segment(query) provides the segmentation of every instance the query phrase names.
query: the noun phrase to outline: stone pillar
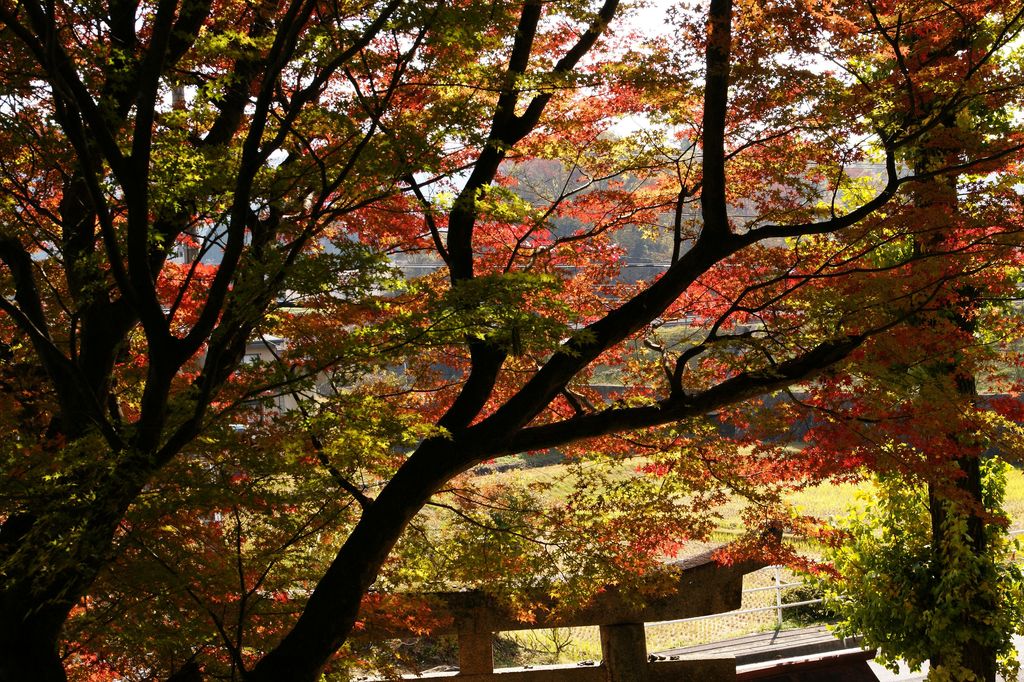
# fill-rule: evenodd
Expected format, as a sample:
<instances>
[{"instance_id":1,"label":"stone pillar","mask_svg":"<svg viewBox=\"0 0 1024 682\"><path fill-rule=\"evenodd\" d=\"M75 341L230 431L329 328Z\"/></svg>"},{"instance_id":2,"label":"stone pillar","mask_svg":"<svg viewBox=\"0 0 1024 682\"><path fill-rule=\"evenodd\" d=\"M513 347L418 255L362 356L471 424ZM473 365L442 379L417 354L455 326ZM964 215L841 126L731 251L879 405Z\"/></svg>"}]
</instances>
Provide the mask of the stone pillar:
<instances>
[{"instance_id":1,"label":"stone pillar","mask_svg":"<svg viewBox=\"0 0 1024 682\"><path fill-rule=\"evenodd\" d=\"M469 630L460 630L458 633L459 665L460 674L466 675L477 674L493 674L493 660L492 633Z\"/></svg>"},{"instance_id":2,"label":"stone pillar","mask_svg":"<svg viewBox=\"0 0 1024 682\"><path fill-rule=\"evenodd\" d=\"M626 623L628 624L600 625L600 635L603 658L603 662L609 682L649 682L648 665L644 625L640 623Z\"/></svg>"}]
</instances>

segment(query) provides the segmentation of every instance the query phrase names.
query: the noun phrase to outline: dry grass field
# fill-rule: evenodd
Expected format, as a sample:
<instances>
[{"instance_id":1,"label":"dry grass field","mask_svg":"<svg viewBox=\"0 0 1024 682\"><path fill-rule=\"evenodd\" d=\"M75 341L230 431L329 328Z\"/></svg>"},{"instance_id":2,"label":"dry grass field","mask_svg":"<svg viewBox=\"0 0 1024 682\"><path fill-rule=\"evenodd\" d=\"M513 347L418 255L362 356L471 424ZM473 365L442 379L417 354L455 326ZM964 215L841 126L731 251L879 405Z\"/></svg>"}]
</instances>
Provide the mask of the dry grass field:
<instances>
[{"instance_id":1,"label":"dry grass field","mask_svg":"<svg viewBox=\"0 0 1024 682\"><path fill-rule=\"evenodd\" d=\"M650 625L647 629L648 650L653 652L677 647L729 638L777 627L777 613L773 610L712 618L688 622ZM600 659L599 635L596 627L554 630L509 632L502 635L518 644L519 654L514 662L540 664ZM845 514L849 507L859 503L857 492L870 490L870 483L816 486L793 494L789 500L799 512L824 518ZM481 473L481 482L498 482L508 476L521 483L547 481L552 484L546 493L554 498L571 490L575 473L574 467L554 463L548 466ZM1012 528L1024 528L1024 472L1016 468L1009 473L1005 507L1012 520ZM736 499L723 507L720 529L711 540L724 543L739 531L742 502ZM787 570L769 568L746 576L744 591L773 585L777 579L783 584L800 580ZM777 597L775 589L745 593L742 609L773 606ZM614 476L628 477L636 474L636 461L624 464ZM811 554L817 554L814 545L797 541L797 546ZM797 627L806 624L787 616L784 627ZM790 587L790 602L803 599Z\"/></svg>"}]
</instances>

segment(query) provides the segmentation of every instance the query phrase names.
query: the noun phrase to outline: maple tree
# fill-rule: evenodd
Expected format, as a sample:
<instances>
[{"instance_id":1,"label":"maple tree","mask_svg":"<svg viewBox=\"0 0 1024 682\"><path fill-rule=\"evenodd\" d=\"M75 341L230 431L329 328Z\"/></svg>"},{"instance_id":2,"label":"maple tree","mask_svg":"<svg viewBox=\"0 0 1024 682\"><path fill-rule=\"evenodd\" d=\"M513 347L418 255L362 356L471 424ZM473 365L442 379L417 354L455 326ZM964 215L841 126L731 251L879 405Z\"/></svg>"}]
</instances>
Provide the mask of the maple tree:
<instances>
[{"instance_id":1,"label":"maple tree","mask_svg":"<svg viewBox=\"0 0 1024 682\"><path fill-rule=\"evenodd\" d=\"M926 657L930 662L929 679L996 679L997 669L1008 679L1018 673L1010 637L1023 626L1016 605L1020 574L1002 565L1008 560L1005 537L1007 518L1001 508L1000 465L991 458L1019 459L1021 431L1012 399L987 400L979 395L979 382L988 391L1019 395L1019 383L994 375L993 368L1019 367L1019 311L1012 305L1019 283L1018 259L1010 257L999 269L962 279L940 299L934 311L917 315L911 325L918 337L915 349L885 353L878 365L857 368L860 385L850 386L844 408L831 412L825 420L836 422L822 434L842 449L886 455L871 468L884 473L880 483L882 512L853 523L853 547L835 550L836 561L850 577L841 577L833 588L848 595L840 609L848 617L847 626L861 627L869 640L879 643L884 658L903 657L917 665ZM977 180L952 173L923 183L914 190L921 222L929 227L912 242L915 254L954 248L966 230L1015 219L1012 214L1001 217L976 200ZM918 171L934 167L959 150L948 142L968 129L1003 124L1005 112L991 112L983 105L945 117L941 127L908 156ZM879 572L880 590L909 605L902 617L890 618L880 615L875 597L864 591L863 567L879 559L878 549L905 545L907 558L890 558L891 570ZM913 60L938 62L949 49L924 40L919 32L903 36L904 55ZM925 535L910 514L904 531L892 528L894 511L913 511L924 487L929 528ZM870 539L878 531L883 538L879 544Z\"/></svg>"},{"instance_id":2,"label":"maple tree","mask_svg":"<svg viewBox=\"0 0 1024 682\"><path fill-rule=\"evenodd\" d=\"M877 493L869 500L874 509L860 510L843 520L826 553L839 572L819 581L827 588L843 632L861 632L869 646L879 647L880 659L895 667L901 658L914 667L929 661L929 679L996 679L997 672L1007 679L1016 676L1018 667L1011 637L1024 627L1019 607L1020 570L1011 563L1015 544L1006 537L1010 519L1001 507L1007 461L1018 461L1022 447L1019 406L1020 320L1015 304L1020 268L1010 260L1002 274L964 279L935 310L914 320L915 344L891 349L836 380L828 398L814 396L804 405L816 413L816 426L808 436L817 451L825 450L877 473ZM950 228L949 215L939 216L943 231ZM961 208L952 215L964 220Z\"/></svg>"},{"instance_id":3,"label":"maple tree","mask_svg":"<svg viewBox=\"0 0 1024 682\"><path fill-rule=\"evenodd\" d=\"M1024 86L1010 52L1024 21L1019 3L727 2L677 9L676 40L657 44L620 30L618 1L250 3L164 0L158 4L2 4L5 97L0 299L5 480L0 538L0 679L65 679L64 660L79 678L106 671L199 680L205 674L252 680L315 679L374 606L370 586L416 585L454 565L430 566L418 515L429 506L500 540L492 574L458 576L524 590L531 575L573 598L576 574L598 583L651 569L676 543L709 531L708 512L730 487L751 493L753 524L780 521L769 503L787 485L847 474L854 463L809 450L800 458L768 441L744 451L702 419L711 412L739 424L757 396L817 379L815 401L843 396L821 373L851 360L862 362L904 344L914 316L940 308L966 279L1003 271L1018 246L1013 185L1021 141L1009 114L951 134L942 123L974 108L1012 112ZM460 475L496 456L550 449L606 460L638 447L651 454L644 477L624 485L580 486L564 510L543 510L519 490L476 492ZM976 174L976 219L925 253L907 247L935 233L914 191L935 178ZM661 275L641 282L622 279L617 232L666 236L670 261ZM419 254L431 275L405 279L386 266L386 255ZM939 135L946 155L925 169L907 163L911 153ZM909 31L934 42L933 59L906 59L900 43ZM303 405L277 419L262 418L258 404L276 393ZM623 387L610 396L592 387L594 373L611 366ZM244 364L248 344L263 337L273 359ZM632 116L643 120L635 134L618 127ZM854 173L865 162L878 164L878 173ZM546 176L524 172L540 159Z\"/></svg>"}]
</instances>

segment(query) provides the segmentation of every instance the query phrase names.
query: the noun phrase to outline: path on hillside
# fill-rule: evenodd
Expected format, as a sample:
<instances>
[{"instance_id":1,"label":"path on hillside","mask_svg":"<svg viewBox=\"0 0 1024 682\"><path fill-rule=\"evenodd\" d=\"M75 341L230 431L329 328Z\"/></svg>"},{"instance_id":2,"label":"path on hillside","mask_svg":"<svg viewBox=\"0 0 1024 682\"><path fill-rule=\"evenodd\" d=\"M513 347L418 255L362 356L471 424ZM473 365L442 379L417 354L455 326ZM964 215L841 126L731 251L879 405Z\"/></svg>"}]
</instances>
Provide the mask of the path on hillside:
<instances>
[{"instance_id":1,"label":"path on hillside","mask_svg":"<svg viewBox=\"0 0 1024 682\"><path fill-rule=\"evenodd\" d=\"M761 632L721 641L657 652L655 656L708 656L719 655L736 657L737 665L742 665L815 654L846 649L859 648L859 638L838 639L823 625L805 628Z\"/></svg>"}]
</instances>

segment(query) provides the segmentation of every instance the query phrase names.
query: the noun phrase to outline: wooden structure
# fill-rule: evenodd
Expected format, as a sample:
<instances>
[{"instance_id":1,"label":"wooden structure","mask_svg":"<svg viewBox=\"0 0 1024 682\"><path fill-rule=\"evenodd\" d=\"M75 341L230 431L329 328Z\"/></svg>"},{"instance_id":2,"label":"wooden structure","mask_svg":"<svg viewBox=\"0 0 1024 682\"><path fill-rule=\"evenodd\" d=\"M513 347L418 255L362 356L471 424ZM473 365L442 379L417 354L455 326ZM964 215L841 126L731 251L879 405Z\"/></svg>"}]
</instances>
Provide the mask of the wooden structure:
<instances>
[{"instance_id":1,"label":"wooden structure","mask_svg":"<svg viewBox=\"0 0 1024 682\"><path fill-rule=\"evenodd\" d=\"M875 651L846 650L846 651L819 655L798 660L777 663L743 671L736 676L737 682L820 682L824 680L831 682L878 682L878 678L868 665L867 661L874 657Z\"/></svg>"}]
</instances>

